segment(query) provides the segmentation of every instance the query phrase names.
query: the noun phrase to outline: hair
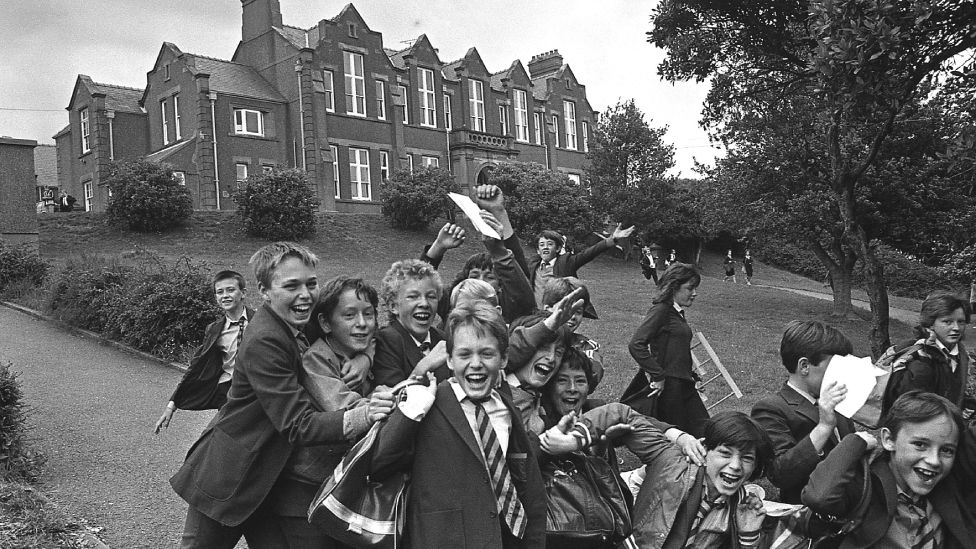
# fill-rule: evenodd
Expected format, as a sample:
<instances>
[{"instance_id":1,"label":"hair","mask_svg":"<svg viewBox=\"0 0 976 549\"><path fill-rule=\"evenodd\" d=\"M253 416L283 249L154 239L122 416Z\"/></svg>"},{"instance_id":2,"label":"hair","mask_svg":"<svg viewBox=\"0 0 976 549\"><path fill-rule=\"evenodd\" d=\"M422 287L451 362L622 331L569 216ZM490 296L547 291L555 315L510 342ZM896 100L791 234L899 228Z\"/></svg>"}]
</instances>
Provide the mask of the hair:
<instances>
[{"instance_id":1,"label":"hair","mask_svg":"<svg viewBox=\"0 0 976 549\"><path fill-rule=\"evenodd\" d=\"M523 316L516 319L510 324L508 329L510 334L514 334L517 328L527 329L544 321L550 315L545 312L537 312L532 314ZM565 350L571 346L570 338L572 334L564 325L557 328L556 333L555 343L562 346ZM513 371L525 365L523 364L515 364L510 361L506 367L507 371Z\"/></svg>"},{"instance_id":2,"label":"hair","mask_svg":"<svg viewBox=\"0 0 976 549\"><path fill-rule=\"evenodd\" d=\"M964 422L959 408L946 398L934 393L924 392L920 390L913 390L900 395L895 401L881 422L881 426L889 430L894 439L905 424L923 423L941 416L947 416L957 427L957 433L961 436L964 429Z\"/></svg>"},{"instance_id":3,"label":"hair","mask_svg":"<svg viewBox=\"0 0 976 549\"><path fill-rule=\"evenodd\" d=\"M798 361L804 357L816 365L826 357L832 355L848 355L853 353L853 344L845 335L835 328L818 321L807 321L793 320L787 324L781 340L780 353L782 363L789 373L795 373L798 367Z\"/></svg>"},{"instance_id":4,"label":"hair","mask_svg":"<svg viewBox=\"0 0 976 549\"><path fill-rule=\"evenodd\" d=\"M756 455L756 467L749 479L754 480L760 478L774 457L772 443L766 431L747 415L737 411L725 411L717 414L706 421L704 425L704 445L706 449L711 450L723 445L727 447L737 449L741 452L753 451Z\"/></svg>"},{"instance_id":5,"label":"hair","mask_svg":"<svg viewBox=\"0 0 976 549\"><path fill-rule=\"evenodd\" d=\"M554 241L556 244L558 249L562 248L565 244L565 238L556 231L547 229L542 231L538 236L537 241L543 238Z\"/></svg>"},{"instance_id":6,"label":"hair","mask_svg":"<svg viewBox=\"0 0 976 549\"><path fill-rule=\"evenodd\" d=\"M949 315L958 309L962 309L964 313L966 322L969 323L971 316L971 306L969 301L956 294L945 291L938 291L930 294L926 297L922 304L919 316L919 323L921 327L930 328L938 318Z\"/></svg>"},{"instance_id":7,"label":"hair","mask_svg":"<svg viewBox=\"0 0 976 549\"><path fill-rule=\"evenodd\" d=\"M468 278L472 269L487 270L493 271L493 267L492 258L488 252L482 252L469 256L462 268L457 274L452 284L453 288Z\"/></svg>"},{"instance_id":8,"label":"hair","mask_svg":"<svg viewBox=\"0 0 976 549\"><path fill-rule=\"evenodd\" d=\"M504 320L498 310L484 302L477 301L465 303L450 312L445 326L446 348L449 355L453 352L455 335L459 329L466 326L470 326L480 335L488 335L494 338L498 344L498 350L503 356L507 356L509 341L509 335Z\"/></svg>"},{"instance_id":9,"label":"hair","mask_svg":"<svg viewBox=\"0 0 976 549\"><path fill-rule=\"evenodd\" d=\"M542 307L547 307L552 306L574 291L579 288L584 289L580 297L585 303L589 303L589 293L585 285L577 277L559 277L547 280L544 287L541 303Z\"/></svg>"},{"instance_id":10,"label":"hair","mask_svg":"<svg viewBox=\"0 0 976 549\"><path fill-rule=\"evenodd\" d=\"M680 286L690 281L697 287L701 281L701 275L695 267L688 263L674 262L665 271L659 280L657 286L660 294L652 301L656 303L673 301L674 294Z\"/></svg>"},{"instance_id":11,"label":"hair","mask_svg":"<svg viewBox=\"0 0 976 549\"><path fill-rule=\"evenodd\" d=\"M599 382L595 374L592 361L587 357L585 353L571 346L568 346L563 356L559 368L566 367L572 370L581 370L585 374L589 388L588 393L593 393Z\"/></svg>"},{"instance_id":12,"label":"hair","mask_svg":"<svg viewBox=\"0 0 976 549\"><path fill-rule=\"evenodd\" d=\"M215 289L217 283L224 280L231 279L235 279L240 290L246 290L246 279L241 273L231 270L222 270L215 274L212 279L212 286Z\"/></svg>"},{"instance_id":13,"label":"hair","mask_svg":"<svg viewBox=\"0 0 976 549\"><path fill-rule=\"evenodd\" d=\"M275 271L279 264L288 258L293 257L300 259L306 266L314 268L318 262L317 256L304 246L288 241L279 241L262 247L251 256L249 263L253 269L255 277L260 287L266 289L270 287Z\"/></svg>"},{"instance_id":14,"label":"hair","mask_svg":"<svg viewBox=\"0 0 976 549\"><path fill-rule=\"evenodd\" d=\"M478 279L464 279L453 288L450 295L450 308L457 306L463 300L483 300L496 307L499 305L497 293L492 286L488 283Z\"/></svg>"},{"instance_id":15,"label":"hair","mask_svg":"<svg viewBox=\"0 0 976 549\"><path fill-rule=\"evenodd\" d=\"M407 279L416 280L432 279L437 289L439 297L442 291L442 280L437 270L427 262L416 259L405 259L393 263L384 276L382 283L381 295L383 302L390 310L390 318L395 317L392 310L396 303L398 294L402 285Z\"/></svg>"},{"instance_id":16,"label":"hair","mask_svg":"<svg viewBox=\"0 0 976 549\"><path fill-rule=\"evenodd\" d=\"M347 290L354 290L357 297L369 302L375 310L378 306L378 295L376 289L361 278L353 278L345 276L337 276L324 284L320 291L319 301L313 309L311 316L312 321L307 324L305 329L306 337L310 343L314 343L317 339L324 338L325 334L318 321L320 314L328 320L337 306L342 294Z\"/></svg>"}]
</instances>

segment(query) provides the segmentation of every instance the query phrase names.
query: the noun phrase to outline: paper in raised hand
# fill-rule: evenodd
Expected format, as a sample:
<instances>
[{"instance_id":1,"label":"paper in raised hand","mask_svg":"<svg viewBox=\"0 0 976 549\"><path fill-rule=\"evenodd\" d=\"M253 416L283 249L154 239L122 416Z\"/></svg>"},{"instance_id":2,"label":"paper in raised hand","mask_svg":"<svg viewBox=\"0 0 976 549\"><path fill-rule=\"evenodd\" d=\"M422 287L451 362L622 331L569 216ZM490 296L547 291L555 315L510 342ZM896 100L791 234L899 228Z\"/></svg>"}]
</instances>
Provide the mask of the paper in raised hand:
<instances>
[{"instance_id":1,"label":"paper in raised hand","mask_svg":"<svg viewBox=\"0 0 976 549\"><path fill-rule=\"evenodd\" d=\"M829 362L823 378L821 386L826 388L835 381L846 386L847 390L846 398L835 407L836 412L850 419L865 403L875 387L878 377L884 375L885 371L875 367L870 357L858 357L851 355L834 355Z\"/></svg>"},{"instance_id":2,"label":"paper in raised hand","mask_svg":"<svg viewBox=\"0 0 976 549\"><path fill-rule=\"evenodd\" d=\"M469 219L475 228L484 235L496 239L501 240L501 236L480 217L480 209L474 201L468 196L452 192L447 195L456 203Z\"/></svg>"}]
</instances>

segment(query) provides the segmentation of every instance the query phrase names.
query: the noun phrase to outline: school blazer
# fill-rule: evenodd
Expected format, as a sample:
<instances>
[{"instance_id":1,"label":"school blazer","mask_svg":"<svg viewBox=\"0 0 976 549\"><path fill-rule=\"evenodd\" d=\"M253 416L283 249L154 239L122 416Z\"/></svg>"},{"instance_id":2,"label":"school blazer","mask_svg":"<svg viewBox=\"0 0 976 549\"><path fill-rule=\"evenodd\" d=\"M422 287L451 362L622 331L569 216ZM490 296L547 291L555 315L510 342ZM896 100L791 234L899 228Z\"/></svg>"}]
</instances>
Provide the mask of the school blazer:
<instances>
[{"instance_id":1,"label":"school blazer","mask_svg":"<svg viewBox=\"0 0 976 549\"><path fill-rule=\"evenodd\" d=\"M819 422L819 409L791 387L784 383L780 391L757 402L752 409L751 416L766 432L772 441L775 457L767 474L771 483L780 489L780 501L793 504L800 503L800 494L810 475L822 459L818 454L808 436ZM852 421L837 413L837 430L841 439L855 430ZM832 435L823 448L825 457L839 442Z\"/></svg>"},{"instance_id":2,"label":"school blazer","mask_svg":"<svg viewBox=\"0 0 976 549\"><path fill-rule=\"evenodd\" d=\"M404 380L409 376L413 369L424 356L410 334L397 319L392 319L389 325L379 330L376 336L376 350L371 371L373 378L373 387L384 385L391 387ZM448 366L444 365L433 371L438 382L451 377L451 372ZM430 329L430 338L432 347L444 339L443 334L435 328Z\"/></svg>"},{"instance_id":3,"label":"school blazer","mask_svg":"<svg viewBox=\"0 0 976 549\"><path fill-rule=\"evenodd\" d=\"M629 344L629 352L642 370L649 374L655 382L667 377L671 377L689 380L693 379L690 345L693 333L687 322L674 307L671 300L653 304L647 315L636 331Z\"/></svg>"},{"instance_id":4,"label":"school blazer","mask_svg":"<svg viewBox=\"0 0 976 549\"><path fill-rule=\"evenodd\" d=\"M562 254L557 257L553 266L553 277L577 277L579 268L590 262L607 250L614 246L613 242L610 238L606 238L578 253L568 253ZM542 261L541 257L535 255L528 264L529 272L527 273L533 286L535 288L536 274Z\"/></svg>"},{"instance_id":5,"label":"school blazer","mask_svg":"<svg viewBox=\"0 0 976 549\"><path fill-rule=\"evenodd\" d=\"M263 305L251 319L242 340L227 401L211 424L191 448L183 465L170 481L173 488L190 506L224 525L235 526L245 521L265 499L277 481L294 447L298 445L310 446L343 443L343 411L317 412L298 379L303 372L299 345L288 324L277 316L268 305Z\"/></svg>"},{"instance_id":6,"label":"school blazer","mask_svg":"<svg viewBox=\"0 0 976 549\"><path fill-rule=\"evenodd\" d=\"M218 382L223 370L223 353L217 344L227 317L221 313L219 318L207 326L203 342L194 352L189 362L188 369L183 376L170 399L178 409L193 410L218 409L226 402L226 389L230 384L225 382L226 388L219 387ZM255 311L245 307L245 314L248 321L254 317Z\"/></svg>"},{"instance_id":7,"label":"school blazer","mask_svg":"<svg viewBox=\"0 0 976 549\"><path fill-rule=\"evenodd\" d=\"M414 549L466 549L470 548L541 549L545 547L546 497L542 478L530 439L523 426L521 418L507 393L499 392L511 415L512 428L506 456L513 481L527 515L527 528L521 541L507 533L503 536L494 493L484 461L484 454L449 383L445 381L438 385L434 405L420 422L410 420L397 409L381 430L371 463L372 477L378 480L396 470L411 471L411 489L405 533L406 547Z\"/></svg>"}]
</instances>

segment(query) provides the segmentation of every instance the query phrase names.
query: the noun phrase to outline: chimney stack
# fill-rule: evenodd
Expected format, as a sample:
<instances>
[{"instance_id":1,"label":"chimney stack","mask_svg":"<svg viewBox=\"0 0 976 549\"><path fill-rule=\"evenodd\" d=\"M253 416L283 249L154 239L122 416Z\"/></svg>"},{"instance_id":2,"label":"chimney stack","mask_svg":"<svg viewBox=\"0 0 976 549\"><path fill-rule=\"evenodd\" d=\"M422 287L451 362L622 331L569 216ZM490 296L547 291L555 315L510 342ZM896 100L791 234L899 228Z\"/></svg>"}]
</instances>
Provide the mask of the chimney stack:
<instances>
[{"instance_id":1,"label":"chimney stack","mask_svg":"<svg viewBox=\"0 0 976 549\"><path fill-rule=\"evenodd\" d=\"M282 27L282 17L278 0L241 0L243 9L242 22L242 41L247 42L270 31L274 27Z\"/></svg>"},{"instance_id":2,"label":"chimney stack","mask_svg":"<svg viewBox=\"0 0 976 549\"><path fill-rule=\"evenodd\" d=\"M532 79L536 79L542 77L547 76L559 70L563 64L563 58L556 49L531 57L531 61L527 64L527 67Z\"/></svg>"}]
</instances>

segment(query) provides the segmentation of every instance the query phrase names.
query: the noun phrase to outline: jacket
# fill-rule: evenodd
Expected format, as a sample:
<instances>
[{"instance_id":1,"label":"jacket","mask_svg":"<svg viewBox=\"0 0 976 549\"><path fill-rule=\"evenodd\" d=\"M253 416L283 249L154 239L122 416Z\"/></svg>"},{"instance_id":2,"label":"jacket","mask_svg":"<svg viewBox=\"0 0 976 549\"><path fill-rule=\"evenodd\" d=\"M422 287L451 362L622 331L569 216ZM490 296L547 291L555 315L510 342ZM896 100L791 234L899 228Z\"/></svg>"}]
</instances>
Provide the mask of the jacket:
<instances>
[{"instance_id":1,"label":"jacket","mask_svg":"<svg viewBox=\"0 0 976 549\"><path fill-rule=\"evenodd\" d=\"M690 380L694 380L690 347L693 334L688 324L674 307L672 301L656 303L650 308L644 320L637 329L629 344L629 351L641 369L648 373L653 381L659 381L665 377L672 377Z\"/></svg>"},{"instance_id":2,"label":"jacket","mask_svg":"<svg viewBox=\"0 0 976 549\"><path fill-rule=\"evenodd\" d=\"M955 372L952 371L947 354L937 346L934 333L930 333L926 339L903 343L898 349L907 348L913 344L921 345L919 349L913 352L902 369L893 372L889 379L884 398L882 409L885 414L899 395L914 389L937 393L961 407L968 378L969 363L967 350L961 340L958 344L958 364Z\"/></svg>"},{"instance_id":3,"label":"jacket","mask_svg":"<svg viewBox=\"0 0 976 549\"><path fill-rule=\"evenodd\" d=\"M191 410L218 409L226 402L228 389L231 383L217 384L223 371L223 351L217 344L227 317L223 315L206 327L203 343L194 351L187 369L170 399L178 409ZM245 307L245 315L248 320L253 319L255 311Z\"/></svg>"},{"instance_id":4,"label":"jacket","mask_svg":"<svg viewBox=\"0 0 976 549\"><path fill-rule=\"evenodd\" d=\"M392 387L409 377L413 369L424 356L408 331L394 318L390 324L378 331L376 337L376 350L371 371L374 387L382 385ZM445 364L433 371L438 382L451 377L450 370ZM442 333L435 328L430 328L430 342L432 347L444 339Z\"/></svg>"}]
</instances>

